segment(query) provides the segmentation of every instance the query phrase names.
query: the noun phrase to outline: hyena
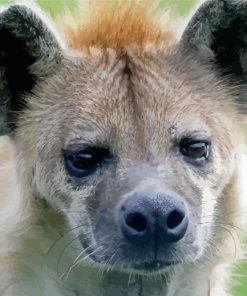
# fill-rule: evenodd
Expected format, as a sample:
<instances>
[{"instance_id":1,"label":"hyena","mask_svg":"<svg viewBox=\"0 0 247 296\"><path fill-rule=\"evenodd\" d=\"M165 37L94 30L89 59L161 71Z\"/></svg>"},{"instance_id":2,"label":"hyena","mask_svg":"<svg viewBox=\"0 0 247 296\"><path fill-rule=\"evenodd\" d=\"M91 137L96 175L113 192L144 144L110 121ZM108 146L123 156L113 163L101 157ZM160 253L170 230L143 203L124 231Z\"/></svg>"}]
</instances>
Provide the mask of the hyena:
<instances>
[{"instance_id":1,"label":"hyena","mask_svg":"<svg viewBox=\"0 0 247 296\"><path fill-rule=\"evenodd\" d=\"M103 296L120 295L139 296L221 296L230 295L229 281L233 263L244 256L241 241L247 223L246 162L245 139L243 128L246 108L247 38L247 1L210 0L203 3L187 23L182 33L165 12L163 17L151 13L150 3L138 2L97 2L72 14L61 17L56 26L34 4L26 5L20 3L0 10L0 130L2 135L8 135L12 143L14 172L11 176L12 193L0 214L0 281L1 295L28 296ZM7 185L2 185L2 195L7 194Z\"/></svg>"}]
</instances>

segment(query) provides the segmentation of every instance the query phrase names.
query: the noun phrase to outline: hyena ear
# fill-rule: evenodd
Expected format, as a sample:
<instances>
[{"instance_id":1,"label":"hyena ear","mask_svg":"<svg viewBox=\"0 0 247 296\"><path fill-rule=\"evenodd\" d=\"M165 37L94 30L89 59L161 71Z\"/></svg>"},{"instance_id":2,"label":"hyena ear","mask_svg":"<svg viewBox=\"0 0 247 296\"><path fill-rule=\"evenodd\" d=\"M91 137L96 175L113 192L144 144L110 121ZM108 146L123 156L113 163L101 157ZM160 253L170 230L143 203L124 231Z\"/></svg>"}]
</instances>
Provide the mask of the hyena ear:
<instances>
[{"instance_id":1,"label":"hyena ear","mask_svg":"<svg viewBox=\"0 0 247 296\"><path fill-rule=\"evenodd\" d=\"M190 21L182 36L181 43L184 48L190 51L194 50L217 65L222 74L232 74L240 82L247 83L247 0L208 0L197 11Z\"/></svg>"},{"instance_id":2,"label":"hyena ear","mask_svg":"<svg viewBox=\"0 0 247 296\"><path fill-rule=\"evenodd\" d=\"M39 16L29 7L22 5L15 5L5 9L0 9L0 135L9 134L14 128L19 111L22 111L25 106L24 94L31 92L35 84L54 72L61 58L62 54L61 44L46 24L43 17Z\"/></svg>"}]
</instances>

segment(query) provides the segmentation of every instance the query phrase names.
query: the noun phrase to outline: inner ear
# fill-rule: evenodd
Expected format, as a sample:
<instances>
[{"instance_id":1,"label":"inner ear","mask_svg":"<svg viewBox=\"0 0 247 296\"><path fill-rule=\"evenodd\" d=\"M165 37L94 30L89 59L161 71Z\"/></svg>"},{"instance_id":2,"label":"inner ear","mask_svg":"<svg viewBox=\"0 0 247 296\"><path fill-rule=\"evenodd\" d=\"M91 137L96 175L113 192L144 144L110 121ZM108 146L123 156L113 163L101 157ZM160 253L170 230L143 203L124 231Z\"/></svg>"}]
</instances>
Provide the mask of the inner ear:
<instances>
[{"instance_id":1,"label":"inner ear","mask_svg":"<svg viewBox=\"0 0 247 296\"><path fill-rule=\"evenodd\" d=\"M245 51L244 36L242 32L243 30L243 25L240 20L237 19L231 22L233 23L227 28L218 27L220 28L213 33L211 48L214 54L215 59L215 63L218 65L222 72L222 74L232 74L236 75L239 80L245 81L245 74L246 70L244 60L246 51Z\"/></svg>"},{"instance_id":2,"label":"inner ear","mask_svg":"<svg viewBox=\"0 0 247 296\"><path fill-rule=\"evenodd\" d=\"M11 34L4 28L0 30L0 40L5 41L0 44L0 53L2 56L0 60L0 67L4 68L8 92L11 97L8 108L13 112L22 110L25 105L25 101L21 99L21 94L26 92L30 92L34 84L36 79L35 75L30 73L29 66L35 62L35 58L30 55L27 51L25 43Z\"/></svg>"}]
</instances>

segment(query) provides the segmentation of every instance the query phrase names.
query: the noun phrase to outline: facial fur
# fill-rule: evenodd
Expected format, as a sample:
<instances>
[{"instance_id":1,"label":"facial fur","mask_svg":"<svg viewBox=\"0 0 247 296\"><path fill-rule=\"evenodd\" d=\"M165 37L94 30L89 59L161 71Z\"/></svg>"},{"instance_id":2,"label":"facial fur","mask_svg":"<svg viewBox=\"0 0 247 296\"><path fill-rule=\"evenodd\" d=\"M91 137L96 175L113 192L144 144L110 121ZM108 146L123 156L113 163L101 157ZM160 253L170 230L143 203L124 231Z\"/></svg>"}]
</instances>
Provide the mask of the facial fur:
<instances>
[{"instance_id":1,"label":"facial fur","mask_svg":"<svg viewBox=\"0 0 247 296\"><path fill-rule=\"evenodd\" d=\"M224 89L224 83L215 83L215 77L202 65L198 65L190 58L186 58L186 63L182 62L181 53L168 47L158 51L148 49L141 53L131 51L120 57L112 50L92 53L87 57L64 58L55 75L37 87L20 122L19 131L16 141L24 147L29 147L23 155L27 162L31 159L29 168L34 192L49 202L57 210L63 212L72 228L82 225L80 238L84 247L88 247L88 252L94 253L93 259L104 264L114 257L111 264L122 265L131 268L140 263L155 260L168 264L170 262L192 262L201 257L204 253L212 236L214 221L223 214L217 210L217 204L222 197L222 192L228 181L233 170L235 154L235 138L229 137L229 130L237 129L225 115L235 111L230 101L227 109L221 102L226 95L231 98L230 91ZM185 204L189 214L189 227L185 237L178 243L170 248L161 245L156 249L152 240L136 257L137 250L125 241L119 227L116 212L121 203L134 193L147 191L158 195L167 194L179 197ZM110 150L112 157L93 173L83 178L71 177L66 170L63 151L76 146L80 151L84 146L105 147ZM198 140L206 140L210 142L210 156L206 163L201 165L192 164L181 154L179 146L183 138ZM204 70L203 79L195 81L197 66ZM200 90L201 84L211 90L205 93ZM131 74L126 73L126 67L130 68ZM216 122L225 122L221 126ZM101 60L100 66L96 61Z\"/></svg>"}]
</instances>

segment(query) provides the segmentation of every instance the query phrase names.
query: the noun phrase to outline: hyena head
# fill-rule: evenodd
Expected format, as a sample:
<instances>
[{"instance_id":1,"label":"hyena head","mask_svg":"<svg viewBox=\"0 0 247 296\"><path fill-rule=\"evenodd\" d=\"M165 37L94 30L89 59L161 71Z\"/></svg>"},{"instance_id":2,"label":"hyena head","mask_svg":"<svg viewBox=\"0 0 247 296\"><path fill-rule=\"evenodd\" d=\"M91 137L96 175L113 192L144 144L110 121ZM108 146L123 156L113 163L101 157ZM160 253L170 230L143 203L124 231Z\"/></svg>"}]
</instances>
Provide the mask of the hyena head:
<instances>
[{"instance_id":1,"label":"hyena head","mask_svg":"<svg viewBox=\"0 0 247 296\"><path fill-rule=\"evenodd\" d=\"M169 266L194 262L203 257L212 240L220 233L217 222L225 212L224 206L229 198L228 189L237 169L236 160L244 142L240 127L240 114L238 101L244 103L243 94L246 70L246 57L247 3L237 3L225 0L213 0L203 5L191 20L180 41L176 41L171 31L165 31L152 21L143 7L119 7L119 13L111 9L90 15L91 21L86 25L79 22L77 27L66 27L68 46L64 45L42 15L38 16L28 6L16 5L2 11L0 17L1 117L1 133L10 135L15 146L17 162L17 173L24 187L28 188L35 200L45 200L50 207L64 216L70 228L80 227L78 241L92 262L143 272L150 272L173 268Z\"/></svg>"}]
</instances>

